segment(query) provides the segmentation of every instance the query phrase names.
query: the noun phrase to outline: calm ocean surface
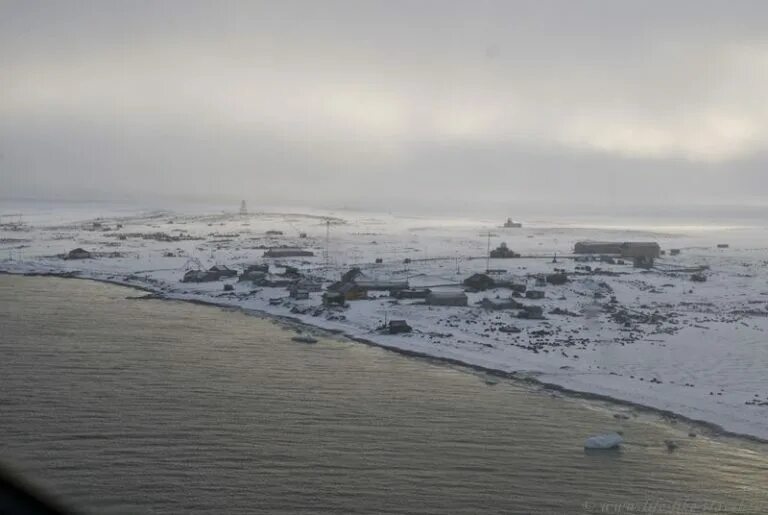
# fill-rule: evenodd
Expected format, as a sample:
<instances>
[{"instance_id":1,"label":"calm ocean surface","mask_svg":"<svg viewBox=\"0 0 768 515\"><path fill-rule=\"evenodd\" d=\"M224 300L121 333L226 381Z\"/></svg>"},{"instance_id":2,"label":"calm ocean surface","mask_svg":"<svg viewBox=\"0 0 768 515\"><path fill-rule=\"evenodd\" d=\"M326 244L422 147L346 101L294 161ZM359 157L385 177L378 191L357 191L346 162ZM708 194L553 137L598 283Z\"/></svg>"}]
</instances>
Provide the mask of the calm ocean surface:
<instances>
[{"instance_id":1,"label":"calm ocean surface","mask_svg":"<svg viewBox=\"0 0 768 515\"><path fill-rule=\"evenodd\" d=\"M665 424L649 414L620 421L612 416L621 409L558 396L504 380L490 386L481 374L406 357L362 344L327 339L313 346L291 341L292 333L267 320L215 308L176 302L126 299L141 292L87 281L0 276L0 462L82 513L500 513L521 514L642 513L768 513L768 446L731 439L689 438L686 424ZM585 436L621 428L627 442L622 451L587 454L582 447ZM678 440L680 448L670 454L663 440Z\"/></svg>"}]
</instances>

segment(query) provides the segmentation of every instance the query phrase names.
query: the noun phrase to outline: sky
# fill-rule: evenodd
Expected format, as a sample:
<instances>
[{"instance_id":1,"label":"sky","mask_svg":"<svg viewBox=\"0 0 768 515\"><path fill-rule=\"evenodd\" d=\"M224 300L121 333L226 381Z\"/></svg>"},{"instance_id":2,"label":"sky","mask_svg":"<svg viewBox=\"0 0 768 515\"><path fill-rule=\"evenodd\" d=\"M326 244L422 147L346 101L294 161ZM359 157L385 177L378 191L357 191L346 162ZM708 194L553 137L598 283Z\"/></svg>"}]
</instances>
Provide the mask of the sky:
<instances>
[{"instance_id":1,"label":"sky","mask_svg":"<svg viewBox=\"0 0 768 515\"><path fill-rule=\"evenodd\" d=\"M250 205L269 204L446 212L461 211L589 210L606 215L621 211L716 210L721 206L764 207L768 196L768 31L768 1L421 0L357 1L70 1L0 0L0 198L248 200Z\"/></svg>"}]
</instances>

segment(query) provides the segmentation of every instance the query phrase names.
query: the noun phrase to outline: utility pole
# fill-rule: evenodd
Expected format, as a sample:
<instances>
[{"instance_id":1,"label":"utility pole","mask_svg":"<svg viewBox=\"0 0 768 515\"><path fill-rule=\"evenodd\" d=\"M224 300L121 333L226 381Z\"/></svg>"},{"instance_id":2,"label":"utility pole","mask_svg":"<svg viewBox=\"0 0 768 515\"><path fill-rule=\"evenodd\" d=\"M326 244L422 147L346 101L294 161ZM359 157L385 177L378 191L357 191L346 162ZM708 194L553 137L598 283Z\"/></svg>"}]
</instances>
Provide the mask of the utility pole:
<instances>
[{"instance_id":1,"label":"utility pole","mask_svg":"<svg viewBox=\"0 0 768 515\"><path fill-rule=\"evenodd\" d=\"M326 219L326 242L324 255L324 259L326 271L328 270L329 262L329 254L330 232L330 219Z\"/></svg>"},{"instance_id":2,"label":"utility pole","mask_svg":"<svg viewBox=\"0 0 768 515\"><path fill-rule=\"evenodd\" d=\"M487 237L487 253L486 260L487 264L486 269L487 274L490 270L490 243L491 233L489 230Z\"/></svg>"}]
</instances>

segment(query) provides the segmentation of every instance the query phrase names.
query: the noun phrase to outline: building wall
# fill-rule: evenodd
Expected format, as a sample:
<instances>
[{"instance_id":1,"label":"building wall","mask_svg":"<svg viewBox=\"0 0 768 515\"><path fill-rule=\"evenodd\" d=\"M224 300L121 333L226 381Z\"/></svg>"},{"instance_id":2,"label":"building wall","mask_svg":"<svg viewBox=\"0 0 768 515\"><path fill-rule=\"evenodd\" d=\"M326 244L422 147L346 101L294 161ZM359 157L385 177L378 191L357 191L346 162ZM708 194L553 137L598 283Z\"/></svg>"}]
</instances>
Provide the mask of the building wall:
<instances>
[{"instance_id":1,"label":"building wall","mask_svg":"<svg viewBox=\"0 0 768 515\"><path fill-rule=\"evenodd\" d=\"M622 247L621 256L627 258L656 258L660 256L660 246L655 243L647 243L643 242L639 243L633 243L625 243Z\"/></svg>"},{"instance_id":2,"label":"building wall","mask_svg":"<svg viewBox=\"0 0 768 515\"><path fill-rule=\"evenodd\" d=\"M431 295L427 297L427 305L444 306L468 306L468 301L466 295L446 296L435 296Z\"/></svg>"}]
</instances>

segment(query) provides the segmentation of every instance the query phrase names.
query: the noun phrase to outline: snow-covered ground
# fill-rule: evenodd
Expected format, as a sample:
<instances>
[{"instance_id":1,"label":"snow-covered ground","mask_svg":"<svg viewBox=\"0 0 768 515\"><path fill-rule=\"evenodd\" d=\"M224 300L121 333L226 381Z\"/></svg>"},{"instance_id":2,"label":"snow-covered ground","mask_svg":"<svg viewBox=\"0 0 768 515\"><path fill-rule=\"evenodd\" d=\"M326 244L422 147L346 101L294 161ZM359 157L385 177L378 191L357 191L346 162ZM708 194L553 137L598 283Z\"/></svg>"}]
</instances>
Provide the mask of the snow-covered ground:
<instances>
[{"instance_id":1,"label":"snow-covered ground","mask_svg":"<svg viewBox=\"0 0 768 515\"><path fill-rule=\"evenodd\" d=\"M391 215L317 211L252 213L246 216L223 213L144 211L129 208L21 206L12 209L23 214L20 226L12 216L0 219L0 271L15 273L77 272L79 276L145 287L171 298L203 300L286 316L389 346L528 376L574 390L611 396L717 424L730 431L768 439L768 228L751 226L713 226L621 227L616 224L587 224L527 220L521 229L501 229L499 220L400 217ZM396 301L383 293L373 293L371 299L352 301L344 311L321 309L321 292L311 292L309 300L290 300L286 288L261 287L234 279L204 283L181 283L185 271L219 264L242 270L245 265L268 262L278 274L286 264L327 285L355 265L371 278L408 280L412 287L429 287L435 290L460 290L463 279L485 269L489 234L492 248L503 242L523 258L490 260L490 268L506 270L505 276L534 289L536 275L566 269L570 280L565 285L546 285L544 300L518 299L544 308L545 320L518 319L516 310L489 311L476 304L483 299L510 298L510 289L469 292L469 307L429 307L419 300ZM631 264L579 263L570 256L575 242L583 240L658 241L663 249L681 248L680 256L663 255L653 270L634 269ZM297 246L314 251L315 258L263 259L265 249L278 246ZM406 319L415 332L402 335L384 334L376 329L386 319ZM61 256L79 246L95 254L92 259L68 260ZM689 267L708 266L706 282L692 282ZM222 283L233 285L234 291L224 292ZM267 235L266 231L282 231L283 235Z\"/></svg>"}]
</instances>

